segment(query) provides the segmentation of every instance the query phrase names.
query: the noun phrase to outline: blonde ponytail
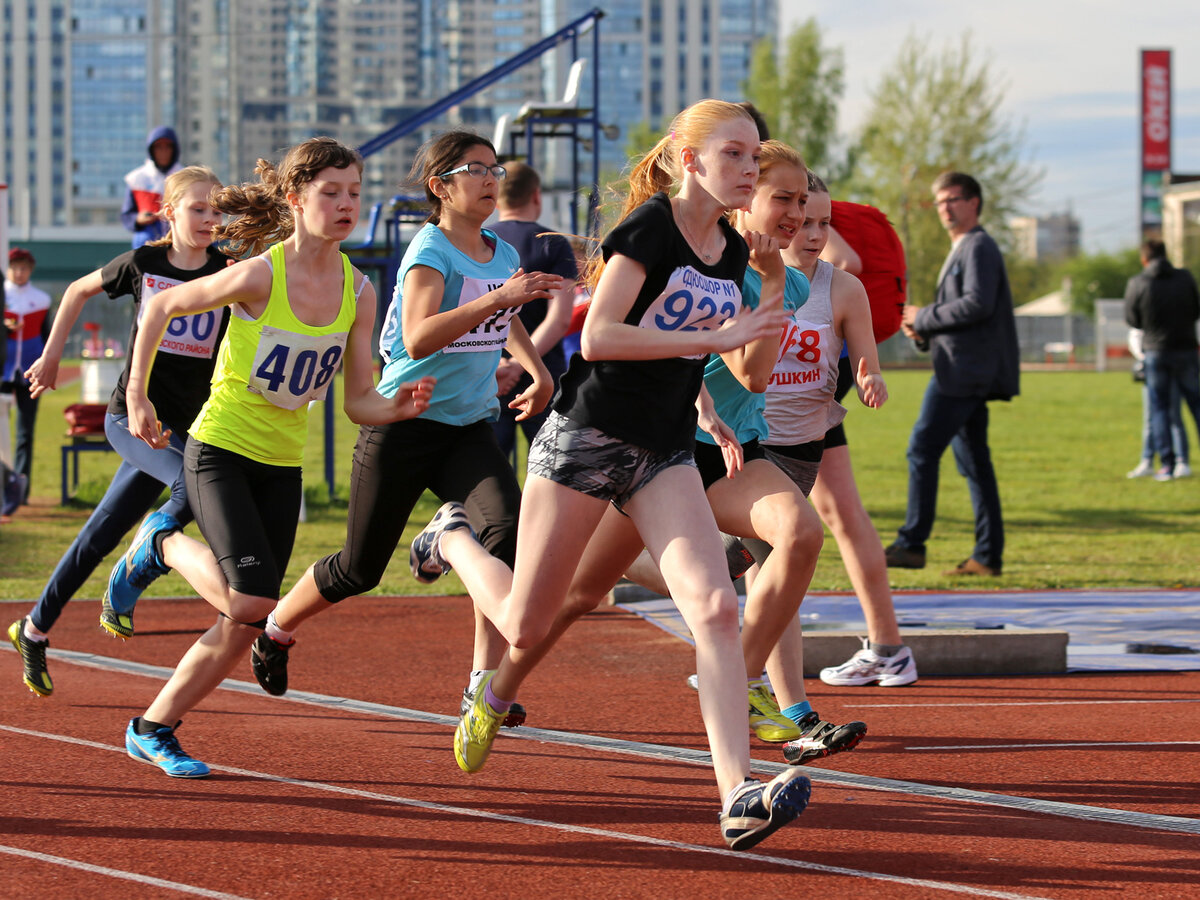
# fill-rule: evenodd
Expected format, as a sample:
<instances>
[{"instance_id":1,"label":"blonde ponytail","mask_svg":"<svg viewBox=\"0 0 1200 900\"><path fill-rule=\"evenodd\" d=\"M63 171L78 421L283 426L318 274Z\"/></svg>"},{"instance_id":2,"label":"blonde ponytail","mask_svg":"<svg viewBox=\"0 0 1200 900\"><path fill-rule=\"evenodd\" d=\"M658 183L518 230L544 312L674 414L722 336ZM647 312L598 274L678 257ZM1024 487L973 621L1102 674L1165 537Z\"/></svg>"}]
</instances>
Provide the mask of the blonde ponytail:
<instances>
[{"instance_id":1,"label":"blonde ponytail","mask_svg":"<svg viewBox=\"0 0 1200 900\"><path fill-rule=\"evenodd\" d=\"M680 157L682 149L686 147L697 151L716 130L727 121L743 119L754 125L754 120L745 108L737 104L719 100L705 99L689 106L674 117L667 134L634 165L629 177L629 190L618 221L622 221L633 211L657 192L671 193L681 180ZM604 267L603 255L598 253L589 259L584 278L589 288L594 291Z\"/></svg>"}]
</instances>

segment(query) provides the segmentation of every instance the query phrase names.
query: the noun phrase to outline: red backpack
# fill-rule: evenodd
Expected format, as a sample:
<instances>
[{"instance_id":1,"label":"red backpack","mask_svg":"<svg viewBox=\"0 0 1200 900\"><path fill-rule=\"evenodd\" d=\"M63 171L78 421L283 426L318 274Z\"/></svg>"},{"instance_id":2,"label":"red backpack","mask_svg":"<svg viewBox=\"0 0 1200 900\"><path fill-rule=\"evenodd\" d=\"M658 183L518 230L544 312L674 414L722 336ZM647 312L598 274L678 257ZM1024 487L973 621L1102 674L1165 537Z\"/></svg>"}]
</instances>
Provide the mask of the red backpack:
<instances>
[{"instance_id":1,"label":"red backpack","mask_svg":"<svg viewBox=\"0 0 1200 900\"><path fill-rule=\"evenodd\" d=\"M871 309L874 334L877 343L881 343L899 330L906 297L907 274L904 249L897 233L883 212L872 206L845 201L833 200L831 225L858 254L862 262L862 270L857 276L866 289Z\"/></svg>"}]
</instances>

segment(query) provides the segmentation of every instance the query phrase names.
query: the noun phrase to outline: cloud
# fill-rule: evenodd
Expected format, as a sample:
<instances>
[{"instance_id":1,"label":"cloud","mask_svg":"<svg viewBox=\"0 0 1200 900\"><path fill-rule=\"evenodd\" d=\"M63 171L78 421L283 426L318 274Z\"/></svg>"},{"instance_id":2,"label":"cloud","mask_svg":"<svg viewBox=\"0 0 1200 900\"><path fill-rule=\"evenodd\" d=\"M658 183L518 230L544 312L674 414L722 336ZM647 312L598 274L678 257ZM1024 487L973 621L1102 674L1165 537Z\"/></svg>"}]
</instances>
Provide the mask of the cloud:
<instances>
[{"instance_id":1,"label":"cloud","mask_svg":"<svg viewBox=\"0 0 1200 900\"><path fill-rule=\"evenodd\" d=\"M1165 0L1132 8L1123 0L1091 0L1085 5L1059 0L1009 0L1003 4L945 3L940 0L862 0L837 6L789 0L780 4L784 35L811 16L816 18L827 46L840 47L844 55L846 90L839 112L839 129L852 136L867 112L871 92L895 59L900 43L911 33L919 36L935 49L956 45L965 33L1005 89L1004 111L1014 125L1024 128L1029 159L1045 169L1045 177L1029 212L1043 213L1072 207L1081 220L1086 250L1116 250L1138 242L1138 127L1139 93L1138 55L1141 48L1173 48L1173 158L1175 171L1200 173L1200 54L1191 51L1200 44L1200 19L1191 0Z\"/></svg>"}]
</instances>

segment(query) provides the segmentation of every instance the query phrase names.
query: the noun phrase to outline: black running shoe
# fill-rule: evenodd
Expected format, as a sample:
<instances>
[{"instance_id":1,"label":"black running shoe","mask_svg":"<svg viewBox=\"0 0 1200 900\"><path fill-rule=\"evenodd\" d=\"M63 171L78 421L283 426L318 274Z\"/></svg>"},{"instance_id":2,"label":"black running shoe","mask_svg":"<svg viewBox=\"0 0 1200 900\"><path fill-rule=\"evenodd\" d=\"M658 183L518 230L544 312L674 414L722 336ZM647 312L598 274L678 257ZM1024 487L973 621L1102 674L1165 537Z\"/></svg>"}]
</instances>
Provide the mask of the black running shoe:
<instances>
[{"instance_id":1,"label":"black running shoe","mask_svg":"<svg viewBox=\"0 0 1200 900\"><path fill-rule=\"evenodd\" d=\"M509 709L506 717L500 727L515 728L525 723L527 714L526 710L519 702L513 702ZM474 702L474 693L469 690L464 690L460 707L460 717L466 715Z\"/></svg>"},{"instance_id":2,"label":"black running shoe","mask_svg":"<svg viewBox=\"0 0 1200 900\"><path fill-rule=\"evenodd\" d=\"M866 734L867 727L863 722L855 721L840 726L821 720L815 711L805 716L798 724L801 734L799 738L784 744L783 751L786 760L794 765L802 765L833 754L853 749Z\"/></svg>"},{"instance_id":3,"label":"black running shoe","mask_svg":"<svg viewBox=\"0 0 1200 900\"><path fill-rule=\"evenodd\" d=\"M295 639L288 644L282 644L267 636L264 632L258 636L252 647L251 654L252 669L256 679L262 688L271 695L280 696L286 693L288 686L288 676L287 667L289 650L295 643Z\"/></svg>"},{"instance_id":4,"label":"black running shoe","mask_svg":"<svg viewBox=\"0 0 1200 900\"><path fill-rule=\"evenodd\" d=\"M765 784L749 778L738 789L728 811L719 815L722 837L730 848L737 851L750 849L779 828L795 819L807 806L811 792L810 780L797 768L789 768Z\"/></svg>"},{"instance_id":5,"label":"black running shoe","mask_svg":"<svg viewBox=\"0 0 1200 900\"><path fill-rule=\"evenodd\" d=\"M24 631L26 617L14 622L8 629L8 635L12 644L19 654L23 663L23 681L30 690L41 697L49 696L53 690L53 684L46 667L46 651L49 645L48 640L34 641L25 636Z\"/></svg>"}]
</instances>

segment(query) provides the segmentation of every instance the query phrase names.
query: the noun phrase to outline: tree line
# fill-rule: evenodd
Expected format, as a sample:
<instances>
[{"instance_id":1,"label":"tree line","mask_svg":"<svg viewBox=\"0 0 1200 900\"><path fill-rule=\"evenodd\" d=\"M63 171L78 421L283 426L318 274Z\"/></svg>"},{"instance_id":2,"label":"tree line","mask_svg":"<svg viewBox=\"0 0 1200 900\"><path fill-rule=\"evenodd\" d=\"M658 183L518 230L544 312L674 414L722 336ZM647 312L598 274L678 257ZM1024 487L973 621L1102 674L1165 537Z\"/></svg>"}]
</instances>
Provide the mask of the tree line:
<instances>
[{"instance_id":1,"label":"tree line","mask_svg":"<svg viewBox=\"0 0 1200 900\"><path fill-rule=\"evenodd\" d=\"M1009 118L1003 109L1006 87L996 73L990 55L976 47L969 32L938 47L925 36L907 35L870 95L867 114L854 139L844 139L837 129L838 107L844 91L844 58L841 48L827 45L816 20L811 18L786 35L781 54L772 38L756 46L743 94L765 115L773 136L795 147L830 186L835 197L869 203L883 210L895 226L906 249L911 300L920 306L931 301L947 246L929 188L936 174L952 168L973 174L986 188L982 223L1004 248L1015 301L1020 304L1067 285L1074 310L1091 315L1096 299L1122 297L1126 280L1140 268L1136 247L1113 253L1083 254L1064 260L1036 262L1014 254L1009 219L1027 207L1044 174L1026 148L1024 125ZM627 135L630 156L643 154L660 136L659 127L646 124Z\"/></svg>"}]
</instances>

